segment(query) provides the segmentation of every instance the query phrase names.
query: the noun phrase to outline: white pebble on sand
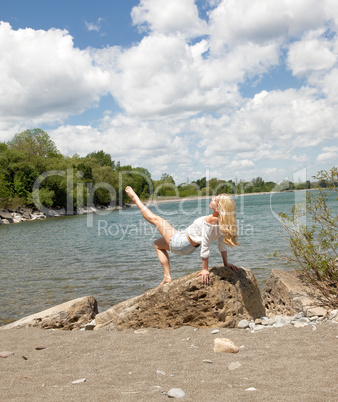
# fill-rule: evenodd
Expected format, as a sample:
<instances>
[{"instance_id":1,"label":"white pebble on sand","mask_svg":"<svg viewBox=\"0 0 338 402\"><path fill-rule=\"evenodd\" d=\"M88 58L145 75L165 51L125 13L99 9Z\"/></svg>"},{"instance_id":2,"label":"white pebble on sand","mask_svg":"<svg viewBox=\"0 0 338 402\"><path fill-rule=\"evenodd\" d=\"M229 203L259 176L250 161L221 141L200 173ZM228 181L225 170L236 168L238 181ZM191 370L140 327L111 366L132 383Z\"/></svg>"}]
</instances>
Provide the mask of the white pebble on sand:
<instances>
[{"instance_id":1,"label":"white pebble on sand","mask_svg":"<svg viewBox=\"0 0 338 402\"><path fill-rule=\"evenodd\" d=\"M185 392L182 389L178 388L173 388L169 390L167 394L169 398L183 398L185 396Z\"/></svg>"},{"instance_id":2,"label":"white pebble on sand","mask_svg":"<svg viewBox=\"0 0 338 402\"><path fill-rule=\"evenodd\" d=\"M86 382L86 378L81 378L83 379L79 379L72 382L72 384L77 384L81 383Z\"/></svg>"},{"instance_id":3,"label":"white pebble on sand","mask_svg":"<svg viewBox=\"0 0 338 402\"><path fill-rule=\"evenodd\" d=\"M229 370L234 370L240 367L241 367L241 363L237 361L237 362L230 363L228 367Z\"/></svg>"}]
</instances>

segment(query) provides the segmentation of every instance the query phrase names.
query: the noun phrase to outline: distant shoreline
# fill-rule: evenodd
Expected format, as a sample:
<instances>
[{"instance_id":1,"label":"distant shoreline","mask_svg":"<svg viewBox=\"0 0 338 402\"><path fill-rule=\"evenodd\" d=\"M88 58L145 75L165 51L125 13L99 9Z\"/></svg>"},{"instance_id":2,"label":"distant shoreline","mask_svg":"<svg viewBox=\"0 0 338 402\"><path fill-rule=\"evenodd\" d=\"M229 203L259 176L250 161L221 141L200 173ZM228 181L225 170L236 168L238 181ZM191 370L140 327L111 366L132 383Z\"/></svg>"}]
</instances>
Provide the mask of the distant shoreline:
<instances>
[{"instance_id":1,"label":"distant shoreline","mask_svg":"<svg viewBox=\"0 0 338 402\"><path fill-rule=\"evenodd\" d=\"M27 210L24 212L18 212L18 210L4 209L0 209L0 220L0 225L12 224L13 223L29 222L35 220L43 220L51 218L56 218L68 216L86 215L90 213L94 213L102 211L111 211L123 209L137 206L131 202L125 204L122 206L95 207L83 208L78 211L71 214L64 213L51 209L49 214L39 213L39 211L27 208L21 208L21 210ZM148 206L186 201L195 201L209 199L214 195L206 195L204 196L173 197L142 200L143 203ZM254 196L259 195L278 194L290 192L303 192L317 189L303 189L299 190L288 190L282 191L260 192L237 194L229 194L229 196L236 198L238 197L254 195ZM24 216L28 209L31 210L28 215ZM1 212L5 212L3 215Z\"/></svg>"},{"instance_id":2,"label":"distant shoreline","mask_svg":"<svg viewBox=\"0 0 338 402\"><path fill-rule=\"evenodd\" d=\"M204 196L194 196L182 197L162 198L158 198L155 200L142 200L142 202L146 205L154 205L162 203L178 202L188 200L186 201L200 200L207 199L213 197L213 195L208 195ZM260 192L249 193L239 194L229 194L230 197L234 197L234 198L238 197L254 195L259 195L278 194L290 192L302 192L312 190L317 190L315 189L302 189L300 190L288 190L282 191ZM136 205L133 203L128 204L132 206Z\"/></svg>"}]
</instances>

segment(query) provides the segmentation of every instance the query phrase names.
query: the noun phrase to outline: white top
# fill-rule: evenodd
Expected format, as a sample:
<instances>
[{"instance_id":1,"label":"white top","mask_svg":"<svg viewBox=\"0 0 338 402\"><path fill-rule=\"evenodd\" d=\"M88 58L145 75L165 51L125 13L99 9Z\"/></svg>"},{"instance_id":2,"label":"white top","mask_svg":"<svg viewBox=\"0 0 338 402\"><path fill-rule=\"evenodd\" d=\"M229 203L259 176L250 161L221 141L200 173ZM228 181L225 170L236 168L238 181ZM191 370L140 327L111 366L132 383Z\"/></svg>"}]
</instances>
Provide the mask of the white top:
<instances>
[{"instance_id":1,"label":"white top","mask_svg":"<svg viewBox=\"0 0 338 402\"><path fill-rule=\"evenodd\" d=\"M205 221L206 215L196 219L186 230L186 232L193 242L201 244L201 250L200 254L202 258L208 258L210 254L210 246L212 242L218 240L218 245L219 251L227 251L227 247L223 240L225 236L220 230L219 225L214 225L210 224Z\"/></svg>"}]
</instances>

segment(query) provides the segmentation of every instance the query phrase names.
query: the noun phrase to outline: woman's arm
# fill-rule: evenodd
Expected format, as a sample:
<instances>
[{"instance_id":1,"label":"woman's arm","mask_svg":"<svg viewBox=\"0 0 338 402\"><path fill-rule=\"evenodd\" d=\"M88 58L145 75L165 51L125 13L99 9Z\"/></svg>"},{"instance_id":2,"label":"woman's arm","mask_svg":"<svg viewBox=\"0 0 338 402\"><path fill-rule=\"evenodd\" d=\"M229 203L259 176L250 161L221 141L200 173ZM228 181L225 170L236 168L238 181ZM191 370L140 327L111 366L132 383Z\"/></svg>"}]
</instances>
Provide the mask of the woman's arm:
<instances>
[{"instance_id":1,"label":"woman's arm","mask_svg":"<svg viewBox=\"0 0 338 402\"><path fill-rule=\"evenodd\" d=\"M227 251L221 251L222 259L223 259L223 263L225 267L228 266L234 270L236 272L238 272L238 270L237 266L236 266L232 264L228 263L227 256Z\"/></svg>"}]
</instances>

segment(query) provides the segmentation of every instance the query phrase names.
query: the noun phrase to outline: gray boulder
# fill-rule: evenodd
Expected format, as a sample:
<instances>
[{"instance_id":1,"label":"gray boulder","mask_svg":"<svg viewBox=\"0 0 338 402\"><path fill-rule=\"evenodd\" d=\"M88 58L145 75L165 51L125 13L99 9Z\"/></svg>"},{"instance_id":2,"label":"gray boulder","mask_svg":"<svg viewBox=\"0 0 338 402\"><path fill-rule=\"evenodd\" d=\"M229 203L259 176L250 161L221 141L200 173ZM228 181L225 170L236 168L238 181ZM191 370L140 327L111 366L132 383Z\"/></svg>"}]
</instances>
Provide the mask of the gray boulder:
<instances>
[{"instance_id":1,"label":"gray boulder","mask_svg":"<svg viewBox=\"0 0 338 402\"><path fill-rule=\"evenodd\" d=\"M97 302L93 296L92 296L75 299L35 314L29 316L4 326L0 327L0 330L27 327L38 327L46 329L53 329L76 330L83 328L94 319L98 311L97 306Z\"/></svg>"}]
</instances>

